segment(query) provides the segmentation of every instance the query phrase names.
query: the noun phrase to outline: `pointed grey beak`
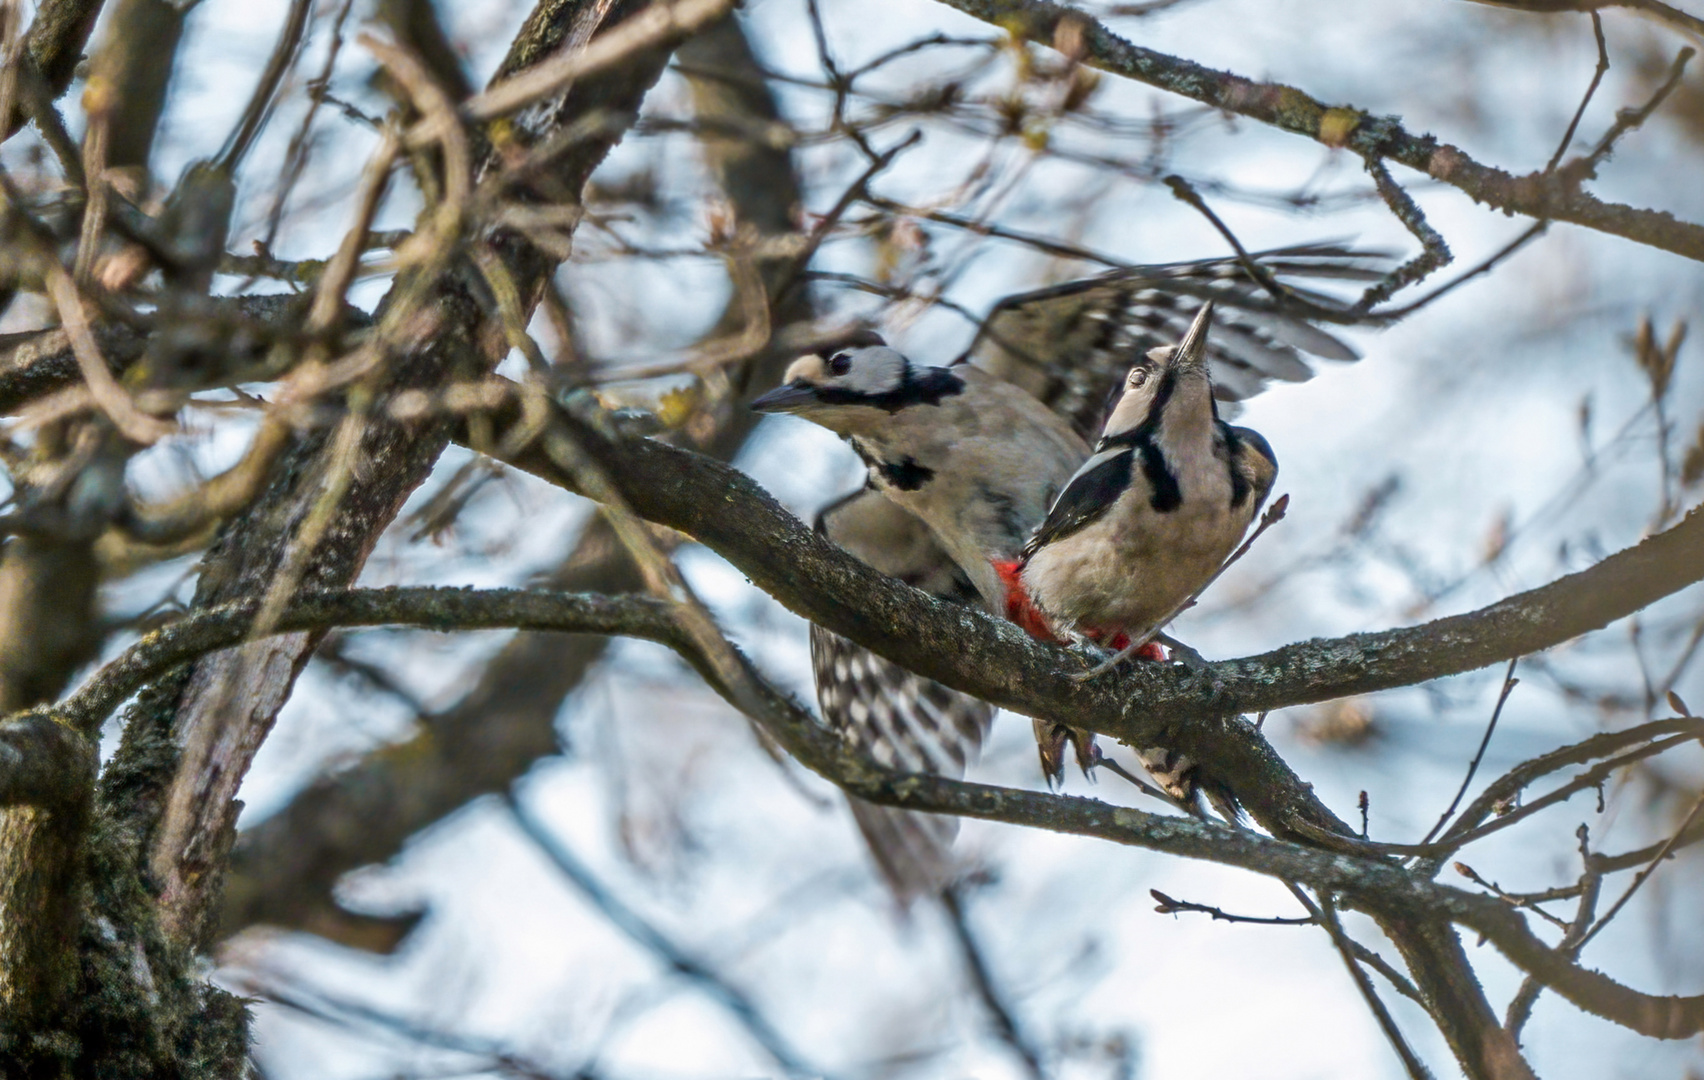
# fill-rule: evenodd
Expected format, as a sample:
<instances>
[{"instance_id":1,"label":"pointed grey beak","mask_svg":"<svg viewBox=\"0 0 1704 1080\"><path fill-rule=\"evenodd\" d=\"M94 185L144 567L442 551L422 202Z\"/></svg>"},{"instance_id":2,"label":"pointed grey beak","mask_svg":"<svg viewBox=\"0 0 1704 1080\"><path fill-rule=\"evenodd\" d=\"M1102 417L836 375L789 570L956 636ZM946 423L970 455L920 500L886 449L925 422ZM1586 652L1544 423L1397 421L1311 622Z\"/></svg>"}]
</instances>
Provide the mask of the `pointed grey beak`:
<instances>
[{"instance_id":1,"label":"pointed grey beak","mask_svg":"<svg viewBox=\"0 0 1704 1080\"><path fill-rule=\"evenodd\" d=\"M1208 299L1199 310L1186 334L1173 353L1171 367L1182 371L1203 370L1205 366L1207 339L1214 307L1213 301Z\"/></svg>"},{"instance_id":2,"label":"pointed grey beak","mask_svg":"<svg viewBox=\"0 0 1704 1080\"><path fill-rule=\"evenodd\" d=\"M815 388L803 383L794 383L780 386L751 401L750 406L754 411L766 413L786 413L793 412L818 400Z\"/></svg>"}]
</instances>

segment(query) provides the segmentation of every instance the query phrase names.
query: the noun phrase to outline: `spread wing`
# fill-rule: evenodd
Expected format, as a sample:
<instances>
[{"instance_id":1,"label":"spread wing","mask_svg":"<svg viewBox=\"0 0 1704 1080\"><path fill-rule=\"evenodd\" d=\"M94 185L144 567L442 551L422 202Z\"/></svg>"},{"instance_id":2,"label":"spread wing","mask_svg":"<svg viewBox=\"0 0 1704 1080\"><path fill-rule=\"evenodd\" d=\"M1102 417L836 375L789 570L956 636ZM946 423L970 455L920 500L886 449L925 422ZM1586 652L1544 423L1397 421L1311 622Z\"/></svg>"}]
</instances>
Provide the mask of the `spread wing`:
<instances>
[{"instance_id":1,"label":"spread wing","mask_svg":"<svg viewBox=\"0 0 1704 1080\"><path fill-rule=\"evenodd\" d=\"M1072 421L1088 442L1098 435L1107 396L1128 369L1152 348L1179 341L1203 298L1216 300L1216 318L1209 349L1210 373L1219 399L1234 402L1253 396L1272 380L1303 381L1312 376L1307 356L1343 361L1359 358L1352 347L1310 321L1304 305L1277 301L1234 257L1125 269L1004 298L984 321L964 358L1026 389ZM1333 245L1313 245L1264 251L1253 256L1295 297L1312 306L1348 314L1338 300L1298 282L1311 281L1371 281L1382 275L1386 257Z\"/></svg>"},{"instance_id":2,"label":"spread wing","mask_svg":"<svg viewBox=\"0 0 1704 1080\"><path fill-rule=\"evenodd\" d=\"M825 723L885 766L901 771L959 777L978 753L995 711L990 705L911 672L846 639L812 625L810 643L819 706ZM863 490L832 505L818 516L817 530L876 569L940 596L977 603L975 590L918 518L871 490ZM957 830L956 818L904 811L850 799L852 812L879 870L902 906L921 896L937 896L952 883L954 872L950 849Z\"/></svg>"},{"instance_id":3,"label":"spread wing","mask_svg":"<svg viewBox=\"0 0 1704 1080\"><path fill-rule=\"evenodd\" d=\"M1099 434L1108 396L1149 349L1180 340L1204 298L1218 304L1208 361L1218 397L1229 402L1251 397L1271 380L1302 381L1313 374L1306 356L1346 361L1358 358L1351 347L1275 299L1233 258L1127 269L1005 298L989 314L964 358L1025 389L1069 420L1091 445ZM812 627L811 646L820 707L827 724L892 768L958 776L977 753L992 720L991 706L920 677L834 634ZM926 590L976 603L975 592L919 519L873 492L860 492L826 509L818 520L819 531L874 567ZM895 810L853 800L851 808L879 868L902 905L919 896L936 895L951 881L954 819ZM1029 547L1075 532L1104 512L1133 481L1132 451L1121 449L1092 457L1065 487ZM1386 258L1332 244L1263 251L1255 257L1296 296L1325 309L1338 302L1297 281L1369 281L1381 276ZM1179 771L1174 785L1192 798L1197 782L1192 768Z\"/></svg>"}]
</instances>

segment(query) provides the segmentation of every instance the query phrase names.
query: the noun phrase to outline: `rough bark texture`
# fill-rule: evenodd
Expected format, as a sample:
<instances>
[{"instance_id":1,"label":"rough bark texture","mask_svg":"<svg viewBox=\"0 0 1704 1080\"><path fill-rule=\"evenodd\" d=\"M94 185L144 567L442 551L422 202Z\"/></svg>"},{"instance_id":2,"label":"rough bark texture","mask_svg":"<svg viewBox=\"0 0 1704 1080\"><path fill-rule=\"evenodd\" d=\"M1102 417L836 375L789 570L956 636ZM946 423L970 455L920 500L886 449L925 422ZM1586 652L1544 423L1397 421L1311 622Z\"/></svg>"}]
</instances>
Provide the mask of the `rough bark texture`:
<instances>
[{"instance_id":1,"label":"rough bark texture","mask_svg":"<svg viewBox=\"0 0 1704 1080\"><path fill-rule=\"evenodd\" d=\"M106 162L110 168L135 171L139 193L166 101L175 56L182 37L186 9L167 0L121 0L112 16L112 28L94 62L89 89L93 99L90 112L107 122Z\"/></svg>"},{"instance_id":2,"label":"rough bark texture","mask_svg":"<svg viewBox=\"0 0 1704 1080\"><path fill-rule=\"evenodd\" d=\"M1446 677L1553 647L1704 580L1704 509L1695 510L1674 526L1587 569L1481 609L1408 628L1304 642L1255 657L1206 664L1136 665L1085 683L1069 678L1085 661L1067 650L1037 645L1012 624L893 585L813 534L745 475L724 465L651 440L610 440L560 413L640 516L690 535L721 555L792 611L932 678L1029 716L1066 718L1136 745L1177 745L1206 761L1219 761L1225 746L1265 745L1258 738L1235 737L1233 716ZM514 458L515 465L565 487L574 483L537 444ZM1237 760L1266 773L1283 765L1269 749ZM505 409L492 417L501 433L513 416Z\"/></svg>"},{"instance_id":3,"label":"rough bark texture","mask_svg":"<svg viewBox=\"0 0 1704 1080\"><path fill-rule=\"evenodd\" d=\"M1079 54L1084 63L1277 128L1351 150L1370 160L1390 158L1458 190L1494 209L1539 219L1570 222L1694 259L1704 259L1704 225L1679 220L1667 212L1604 202L1580 187L1589 176L1565 168L1517 176L1477 162L1455 146L1406 130L1398 117L1375 116L1352 106L1329 106L1296 87L1251 79L1131 43L1076 9L1044 0L941 0L946 4L1024 39Z\"/></svg>"},{"instance_id":4,"label":"rough bark texture","mask_svg":"<svg viewBox=\"0 0 1704 1080\"><path fill-rule=\"evenodd\" d=\"M350 914L334 904L331 889L344 872L394 856L408 837L480 796L502 792L539 759L559 751L555 720L564 702L607 648L608 638L521 632L486 664L474 689L449 709L424 719L419 733L311 785L278 814L240 836L225 899L221 936L259 922L317 933L348 945L387 952L416 919L373 919ZM693 90L694 110L707 131L702 144L707 163L733 211L736 228L749 228L760 239L790 233L800 198L796 172L787 149L761 136L782 119L738 20L730 18L713 25L682 45L677 55ZM591 521L573 551L542 585L562 591L620 593L640 588L638 573L603 519ZM755 425L757 417L742 406L748 392L772 385L791 356L771 346L734 370L741 392L726 401L690 445L724 461L734 457ZM769 260L757 267L769 298L771 326L780 329L810 317L806 291L794 287L791 260ZM745 315L737 295L709 335L712 340L739 332Z\"/></svg>"},{"instance_id":5,"label":"rough bark texture","mask_svg":"<svg viewBox=\"0 0 1704 1080\"><path fill-rule=\"evenodd\" d=\"M1668 997L1640 993L1574 963L1572 956L1545 945L1528 928L1525 915L1501 899L1437 884L1422 869L1406 868L1367 844L1333 850L1184 818L1160 816L1092 800L1002 788L927 775L888 773L815 722L808 711L770 686L737 651L730 666L708 652L669 601L649 597L444 588L394 588L305 594L279 617L281 632L338 626L403 625L447 631L508 627L642 638L669 646L693 665L713 688L744 710L800 761L854 794L877 803L1054 829L1246 869L1341 896L1348 905L1370 913L1400 947L1418 988L1469 1076L1529 1076L1512 1040L1489 1012L1451 924L1457 922L1488 937L1509 959L1578 1006L1646 1035L1682 1039L1704 1031L1704 996ZM61 711L86 723L148 675L241 639L259 604L249 601L200 612L150 636L102 672L115 686L78 693ZM1704 734L1704 721L1690 717L1658 722L1570 747L1581 761L1667 734L1688 742ZM1298 806L1309 798L1305 790L1294 794Z\"/></svg>"},{"instance_id":6,"label":"rough bark texture","mask_svg":"<svg viewBox=\"0 0 1704 1080\"><path fill-rule=\"evenodd\" d=\"M187 752L168 791L148 864L162 891L161 918L167 934L195 948L206 944L217 922L217 902L238 808L235 791L315 644L313 634L264 641L196 664L176 714L175 735ZM301 586L318 588L349 584L410 493L427 477L448 440L447 424L404 425L375 410L367 415L352 458L362 465L349 476L323 535L303 568ZM309 436L287 456L277 478L252 511L221 536L204 565L195 603L202 606L235 597L265 594L290 557L303 522L319 509L340 465L328 431ZM476 376L500 360L508 345L463 275L453 273L430 285L426 322L393 360L377 398ZM654 51L613 74L577 84L568 101L550 106L535 122L537 139L596 110L630 118L667 59ZM520 70L564 41L586 4L549 2L534 10L498 76ZM620 124L565 154L550 179L562 190L577 192L626 124ZM499 241L499 250L529 309L551 261L515 236ZM641 3L616 3L605 26L629 16ZM397 291L421 285L402 280Z\"/></svg>"},{"instance_id":7,"label":"rough bark texture","mask_svg":"<svg viewBox=\"0 0 1704 1080\"><path fill-rule=\"evenodd\" d=\"M93 745L68 725L57 721L48 712L29 712L0 724L0 806L8 807L0 815L0 956L0 1044L59 1013L77 983L75 939L85 911L81 872L96 762Z\"/></svg>"},{"instance_id":8,"label":"rough bark texture","mask_svg":"<svg viewBox=\"0 0 1704 1080\"><path fill-rule=\"evenodd\" d=\"M46 921L25 928L9 918L0 936L24 951L0 952L6 965L30 950L62 949L74 930L77 980L73 1006L39 1018L7 1012L1 1052L7 1074L57 1076L66 1069L106 1077L228 1077L240 1073L247 1051L247 1021L242 1004L203 981L193 960L213 921L237 809L235 790L317 636L302 632L200 659L148 686L128 715L124 739L99 788L92 822L67 832L71 814L16 809L0 841L7 855L8 911L47 888L72 908L37 903L30 910ZM409 493L428 474L448 439L445 424L404 425L373 405L395 392L477 377L507 351L483 298L459 267L437 278L402 277L392 295L425 295L424 313L394 339L384 376L346 404L367 414L341 460L361 463L338 479L337 438L318 429L288 449L250 511L228 525L203 565L197 603L264 595L286 564L299 568L296 588L348 584ZM621 70L579 82L569 97L530 109L521 142L541 138L593 112L604 119L597 132L554 157L537 178L572 198L629 122L668 58L664 47L634 57ZM637 0L603 9L597 4L544 1L528 21L501 72L506 76L558 47L586 8L607 11L606 26L645 6ZM64 365L63 342L47 334L27 344L0 381L15 400L76 376ZM518 238L503 235L488 240L529 305L553 262ZM110 330L108 365L121 370L148 354L134 335ZM318 512L324 521L312 551L295 551L302 523ZM87 862L86 889L52 876ZM64 966L34 964L25 980L62 971ZM86 856L58 850L70 839L87 840ZM87 817L93 753L80 804ZM50 988L33 992L41 1002L57 1000ZM241 354L234 338L221 344Z\"/></svg>"}]
</instances>

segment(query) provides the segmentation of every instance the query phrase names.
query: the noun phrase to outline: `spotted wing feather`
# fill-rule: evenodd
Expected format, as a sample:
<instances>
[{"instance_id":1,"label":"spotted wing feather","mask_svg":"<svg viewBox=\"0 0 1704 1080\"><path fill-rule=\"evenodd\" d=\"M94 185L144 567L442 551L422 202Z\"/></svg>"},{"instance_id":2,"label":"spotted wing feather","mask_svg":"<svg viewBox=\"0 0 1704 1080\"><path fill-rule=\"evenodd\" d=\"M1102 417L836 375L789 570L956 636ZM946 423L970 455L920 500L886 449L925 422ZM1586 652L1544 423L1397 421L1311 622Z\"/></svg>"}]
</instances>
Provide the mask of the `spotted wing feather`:
<instances>
[{"instance_id":1,"label":"spotted wing feather","mask_svg":"<svg viewBox=\"0 0 1704 1080\"><path fill-rule=\"evenodd\" d=\"M976 757L992 722L993 707L910 671L834 633L812 625L810 643L819 706L824 723L881 764L897 771L959 777ZM874 491L861 491L829 507L818 517L818 531L876 568L942 597L975 603L975 590L918 519ZM951 848L958 822L950 816L919 814L851 799L851 810L880 873L903 907L920 897L937 896L953 882Z\"/></svg>"},{"instance_id":2,"label":"spotted wing feather","mask_svg":"<svg viewBox=\"0 0 1704 1080\"><path fill-rule=\"evenodd\" d=\"M1256 395L1271 381L1304 381L1313 374L1307 356L1343 361L1358 359L1354 348L1312 322L1300 304L1276 301L1236 258L1128 268L1003 299L984 321L965 358L1021 386L1071 420L1087 441L1098 433L1107 393L1149 349L1179 341L1204 298L1216 301L1216 319L1208 350L1210 371L1218 398L1231 403ZM1349 313L1332 297L1295 283L1300 280L1366 281L1380 277L1383 257L1327 244L1262 252L1254 257L1295 297L1319 309Z\"/></svg>"}]
</instances>

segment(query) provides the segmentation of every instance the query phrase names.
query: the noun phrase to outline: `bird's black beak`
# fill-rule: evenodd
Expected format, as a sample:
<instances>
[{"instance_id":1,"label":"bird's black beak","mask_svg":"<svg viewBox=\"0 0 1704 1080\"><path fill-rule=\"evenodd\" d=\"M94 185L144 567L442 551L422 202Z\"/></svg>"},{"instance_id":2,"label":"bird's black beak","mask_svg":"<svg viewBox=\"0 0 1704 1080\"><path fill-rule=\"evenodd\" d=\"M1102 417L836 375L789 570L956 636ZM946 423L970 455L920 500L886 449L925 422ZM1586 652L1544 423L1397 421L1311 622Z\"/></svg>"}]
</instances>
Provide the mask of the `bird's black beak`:
<instances>
[{"instance_id":1,"label":"bird's black beak","mask_svg":"<svg viewBox=\"0 0 1704 1080\"><path fill-rule=\"evenodd\" d=\"M753 400L750 405L753 410L765 413L787 413L796 411L818 400L816 389L808 384L800 382L781 385Z\"/></svg>"},{"instance_id":2,"label":"bird's black beak","mask_svg":"<svg viewBox=\"0 0 1704 1080\"><path fill-rule=\"evenodd\" d=\"M1206 362L1206 349L1209 329L1214 308L1214 301L1208 300L1199 310L1186 334L1173 353L1171 366L1178 371L1203 370Z\"/></svg>"}]
</instances>

